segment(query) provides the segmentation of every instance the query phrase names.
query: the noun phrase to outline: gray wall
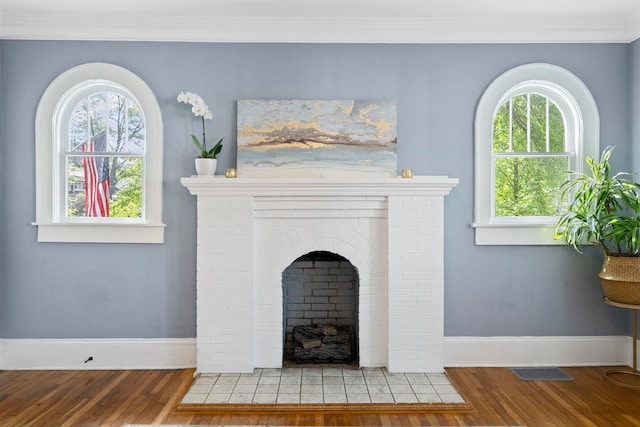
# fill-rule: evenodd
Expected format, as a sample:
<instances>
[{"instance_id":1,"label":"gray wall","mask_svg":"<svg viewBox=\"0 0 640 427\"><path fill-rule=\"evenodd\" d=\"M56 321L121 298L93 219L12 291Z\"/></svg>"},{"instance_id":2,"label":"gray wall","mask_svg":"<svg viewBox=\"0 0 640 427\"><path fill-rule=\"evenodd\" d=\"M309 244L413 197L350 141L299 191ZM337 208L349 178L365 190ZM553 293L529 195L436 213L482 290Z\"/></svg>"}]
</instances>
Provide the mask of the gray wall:
<instances>
[{"instance_id":1,"label":"gray wall","mask_svg":"<svg viewBox=\"0 0 640 427\"><path fill-rule=\"evenodd\" d=\"M6 264L7 256L4 242L6 239L4 226L0 225L0 338L4 337L4 328L5 319L2 314L7 311L7 299L5 290L7 289L5 274L7 270ZM0 223L4 221L4 217L3 213L4 209L3 189L5 188L5 181L3 171L3 158L5 137L4 132L5 125L3 119L4 103L3 101L4 97L2 81L3 72L2 65L2 43L0 40Z\"/></svg>"},{"instance_id":2,"label":"gray wall","mask_svg":"<svg viewBox=\"0 0 640 427\"><path fill-rule=\"evenodd\" d=\"M603 256L591 249L580 255L564 247L480 247L473 244L473 121L476 104L484 89L497 76L512 67L531 62L548 62L571 70L592 90L601 116L602 145L617 144L614 168L631 168L631 46L626 44L518 45L183 44L177 43L51 42L0 41L1 97L0 136L0 338L96 338L195 337L195 199L179 183L180 177L193 174L194 150L188 138L197 124L174 98L180 90L192 90L202 95L216 115L207 132L211 138L224 136L227 142L219 161L219 171L235 165L235 100L243 98L373 98L398 100L399 124L398 168L410 167L419 175L447 175L461 180L446 201L445 278L445 333L449 336L611 335L628 333L628 313L603 304L596 274ZM34 185L34 119L38 102L47 85L62 72L77 64L101 60L124 66L145 80L158 97L164 118L164 220L167 225L164 245L36 243ZM638 42L633 47L637 64Z\"/></svg>"},{"instance_id":3,"label":"gray wall","mask_svg":"<svg viewBox=\"0 0 640 427\"><path fill-rule=\"evenodd\" d=\"M632 87L632 114L630 119L632 127L632 135L634 143L633 158L634 172L640 174L640 38L631 44L631 65Z\"/></svg>"}]
</instances>

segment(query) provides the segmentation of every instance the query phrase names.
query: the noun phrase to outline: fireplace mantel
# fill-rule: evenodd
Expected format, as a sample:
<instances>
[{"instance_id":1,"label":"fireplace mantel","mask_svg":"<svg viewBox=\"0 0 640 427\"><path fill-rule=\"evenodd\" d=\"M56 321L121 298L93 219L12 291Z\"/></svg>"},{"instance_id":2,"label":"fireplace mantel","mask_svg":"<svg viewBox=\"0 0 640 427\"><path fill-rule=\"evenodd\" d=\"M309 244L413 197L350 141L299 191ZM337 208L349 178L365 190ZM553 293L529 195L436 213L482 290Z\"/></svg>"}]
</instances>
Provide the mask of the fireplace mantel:
<instances>
[{"instance_id":1,"label":"fireplace mantel","mask_svg":"<svg viewBox=\"0 0 640 427\"><path fill-rule=\"evenodd\" d=\"M301 179L287 178L227 178L223 176L193 176L180 179L193 195L222 196L366 196L387 196L391 195L414 196L446 196L459 181L445 176L415 176L411 178L375 178L350 179L306 178Z\"/></svg>"},{"instance_id":2,"label":"fireplace mantel","mask_svg":"<svg viewBox=\"0 0 640 427\"><path fill-rule=\"evenodd\" d=\"M282 276L285 269L301 256L316 251L335 253L347 259L356 269L358 276L358 356L361 367L385 367L392 372L431 372L444 370L444 198L459 181L445 176L418 176L411 178L330 179L326 178L286 179L233 178L192 176L180 180L197 199L197 370L202 373L229 372L250 372L255 368L277 368L283 365L283 293Z\"/></svg>"}]
</instances>

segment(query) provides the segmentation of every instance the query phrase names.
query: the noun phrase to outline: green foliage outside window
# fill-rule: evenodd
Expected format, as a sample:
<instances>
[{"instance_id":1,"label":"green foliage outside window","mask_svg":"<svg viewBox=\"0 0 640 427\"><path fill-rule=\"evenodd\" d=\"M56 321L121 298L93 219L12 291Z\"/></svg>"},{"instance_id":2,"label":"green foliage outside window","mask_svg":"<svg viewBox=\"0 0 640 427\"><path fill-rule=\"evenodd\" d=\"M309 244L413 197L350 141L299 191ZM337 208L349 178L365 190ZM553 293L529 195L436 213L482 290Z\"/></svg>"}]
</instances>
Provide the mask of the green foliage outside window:
<instances>
[{"instance_id":1,"label":"green foliage outside window","mask_svg":"<svg viewBox=\"0 0 640 427\"><path fill-rule=\"evenodd\" d=\"M535 94L517 95L501 106L494 119L493 134L493 148L495 160L495 215L499 217L558 216L561 202L560 195L560 187L567 177L568 163L568 155L565 151L565 135L564 122L561 111L546 97Z\"/></svg>"},{"instance_id":2,"label":"green foliage outside window","mask_svg":"<svg viewBox=\"0 0 640 427\"><path fill-rule=\"evenodd\" d=\"M128 166L118 168L116 174L117 181L122 184L120 190L112 196L112 202L110 208L110 216L115 217L134 218L141 217L142 187L142 160L138 158L127 160Z\"/></svg>"}]
</instances>

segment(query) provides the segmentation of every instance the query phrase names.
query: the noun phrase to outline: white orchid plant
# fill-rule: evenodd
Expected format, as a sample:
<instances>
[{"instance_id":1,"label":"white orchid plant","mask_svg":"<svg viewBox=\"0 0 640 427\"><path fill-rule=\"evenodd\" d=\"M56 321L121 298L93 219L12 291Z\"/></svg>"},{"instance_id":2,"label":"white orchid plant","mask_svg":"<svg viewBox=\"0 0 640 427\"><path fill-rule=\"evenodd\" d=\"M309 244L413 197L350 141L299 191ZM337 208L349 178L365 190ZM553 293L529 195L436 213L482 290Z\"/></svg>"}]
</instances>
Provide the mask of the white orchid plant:
<instances>
[{"instance_id":1,"label":"white orchid plant","mask_svg":"<svg viewBox=\"0 0 640 427\"><path fill-rule=\"evenodd\" d=\"M222 148L223 137L211 149L207 149L206 145L205 124L205 119L210 121L213 117L213 114L202 98L197 94L190 92L180 92L177 97L177 101L183 103L188 104L192 106L192 112L196 117L200 117L202 121L202 143L195 135L191 135L194 144L200 152L199 158L209 158L216 159Z\"/></svg>"}]
</instances>

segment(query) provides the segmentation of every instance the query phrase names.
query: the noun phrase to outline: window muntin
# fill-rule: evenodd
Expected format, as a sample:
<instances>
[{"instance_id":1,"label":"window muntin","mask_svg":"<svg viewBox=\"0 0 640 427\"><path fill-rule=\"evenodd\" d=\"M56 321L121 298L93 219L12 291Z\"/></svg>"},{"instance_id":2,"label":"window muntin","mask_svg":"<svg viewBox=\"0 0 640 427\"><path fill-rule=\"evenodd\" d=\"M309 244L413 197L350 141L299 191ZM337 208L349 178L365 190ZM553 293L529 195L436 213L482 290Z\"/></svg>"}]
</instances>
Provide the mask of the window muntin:
<instances>
[{"instance_id":1,"label":"window muntin","mask_svg":"<svg viewBox=\"0 0 640 427\"><path fill-rule=\"evenodd\" d=\"M502 105L498 110L494 118L493 152L565 152L565 130L564 117L560 109L549 97L537 93L529 92L528 93L514 96Z\"/></svg>"},{"instance_id":2,"label":"window muntin","mask_svg":"<svg viewBox=\"0 0 640 427\"><path fill-rule=\"evenodd\" d=\"M118 218L141 219L143 215L143 206L142 175L146 142L144 117L138 103L121 89L113 86L112 90L84 93L71 112L69 121L68 134L62 144L66 148L61 157L66 166L66 183L62 188L66 190L64 211L60 216L66 220L85 218L100 220Z\"/></svg>"},{"instance_id":3,"label":"window muntin","mask_svg":"<svg viewBox=\"0 0 640 427\"><path fill-rule=\"evenodd\" d=\"M565 140L565 122L563 113L549 97L538 93L529 92L513 96L499 107L493 121L493 189L494 193L493 216L502 219L512 218L531 219L557 216L561 204L559 187L566 180L571 156L567 151Z\"/></svg>"},{"instance_id":4,"label":"window muntin","mask_svg":"<svg viewBox=\"0 0 640 427\"><path fill-rule=\"evenodd\" d=\"M107 90L89 93L83 96L71 113L69 124L68 151L82 151L82 146L87 140L87 135L96 135L103 131L107 131L107 142L106 151L121 152L126 152L138 154L144 153L146 139L145 132L144 116L137 102L130 94L124 93L123 88L111 87Z\"/></svg>"}]
</instances>

